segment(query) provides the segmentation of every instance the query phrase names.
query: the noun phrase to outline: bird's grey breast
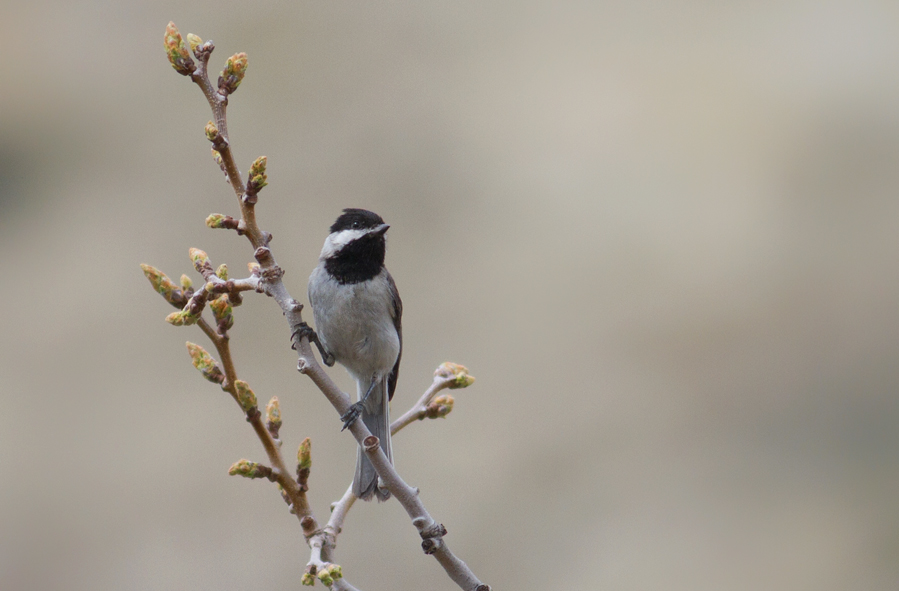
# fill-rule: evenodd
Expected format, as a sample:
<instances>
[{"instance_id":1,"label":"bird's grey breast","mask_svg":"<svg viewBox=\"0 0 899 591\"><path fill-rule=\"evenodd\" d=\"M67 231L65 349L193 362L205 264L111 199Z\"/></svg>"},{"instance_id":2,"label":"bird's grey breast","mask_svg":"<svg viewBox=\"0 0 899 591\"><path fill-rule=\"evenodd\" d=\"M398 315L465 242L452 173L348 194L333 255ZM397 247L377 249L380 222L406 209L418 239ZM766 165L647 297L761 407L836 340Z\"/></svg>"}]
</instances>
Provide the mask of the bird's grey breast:
<instances>
[{"instance_id":1,"label":"bird's grey breast","mask_svg":"<svg viewBox=\"0 0 899 591\"><path fill-rule=\"evenodd\" d=\"M393 367L400 350L399 338L393 322L393 298L385 270L371 280L353 284L340 284L320 264L313 272L309 282L309 296L319 337L327 350L334 355L337 361L359 376L370 376L376 373L386 373Z\"/></svg>"}]
</instances>

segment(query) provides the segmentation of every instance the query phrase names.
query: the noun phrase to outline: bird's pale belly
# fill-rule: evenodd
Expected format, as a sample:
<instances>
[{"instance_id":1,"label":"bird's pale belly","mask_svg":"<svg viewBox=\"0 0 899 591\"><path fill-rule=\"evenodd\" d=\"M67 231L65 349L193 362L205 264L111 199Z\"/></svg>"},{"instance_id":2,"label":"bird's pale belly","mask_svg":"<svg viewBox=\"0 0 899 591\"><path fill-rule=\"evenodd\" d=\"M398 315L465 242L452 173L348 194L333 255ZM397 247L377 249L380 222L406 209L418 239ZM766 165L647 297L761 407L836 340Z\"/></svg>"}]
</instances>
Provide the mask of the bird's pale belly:
<instances>
[{"instance_id":1,"label":"bird's pale belly","mask_svg":"<svg viewBox=\"0 0 899 591\"><path fill-rule=\"evenodd\" d=\"M369 380L377 373L384 375L393 367L400 350L399 340L388 305L387 288L386 282L373 281L368 283L341 285L336 289L323 290L313 295L314 304L313 309L319 336L326 349L353 374L364 380ZM372 297L370 293L364 294L370 297L360 297L364 292L373 290L378 291L383 290L383 297ZM328 318L324 323L321 318Z\"/></svg>"}]
</instances>

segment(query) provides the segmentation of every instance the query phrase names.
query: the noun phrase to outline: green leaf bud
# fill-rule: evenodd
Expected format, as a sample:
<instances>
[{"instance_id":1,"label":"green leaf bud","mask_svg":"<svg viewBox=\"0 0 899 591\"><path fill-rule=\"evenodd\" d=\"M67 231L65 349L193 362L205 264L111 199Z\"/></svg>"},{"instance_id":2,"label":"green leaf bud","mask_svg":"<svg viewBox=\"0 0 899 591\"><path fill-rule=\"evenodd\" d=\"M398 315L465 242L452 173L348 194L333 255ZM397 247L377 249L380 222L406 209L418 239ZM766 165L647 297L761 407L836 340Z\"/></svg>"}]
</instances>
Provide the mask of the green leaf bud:
<instances>
[{"instance_id":1,"label":"green leaf bud","mask_svg":"<svg viewBox=\"0 0 899 591\"><path fill-rule=\"evenodd\" d=\"M242 459L230 466L229 475L237 475L252 479L259 478L267 478L273 473L270 467L244 459Z\"/></svg>"},{"instance_id":2,"label":"green leaf bud","mask_svg":"<svg viewBox=\"0 0 899 591\"><path fill-rule=\"evenodd\" d=\"M186 37L192 51L196 52L198 47L203 44L203 40L198 36L189 32Z\"/></svg>"},{"instance_id":3,"label":"green leaf bud","mask_svg":"<svg viewBox=\"0 0 899 591\"><path fill-rule=\"evenodd\" d=\"M453 381L447 386L451 389L465 388L474 383L475 378L468 374L468 369L464 366L450 362L445 362L439 366L435 372L435 376L446 378L452 378Z\"/></svg>"},{"instance_id":4,"label":"green leaf bud","mask_svg":"<svg viewBox=\"0 0 899 591\"><path fill-rule=\"evenodd\" d=\"M298 465L298 470L307 469L311 469L311 439L307 436L301 443L298 449L297 457Z\"/></svg>"},{"instance_id":5,"label":"green leaf bud","mask_svg":"<svg viewBox=\"0 0 899 591\"><path fill-rule=\"evenodd\" d=\"M167 25L164 37L164 44L167 56L174 69L179 73L186 76L192 74L197 67L191 58L187 48L179 31L172 21Z\"/></svg>"},{"instance_id":6,"label":"green leaf bud","mask_svg":"<svg viewBox=\"0 0 899 591\"><path fill-rule=\"evenodd\" d=\"M257 408L257 399L254 392L251 390L246 382L242 380L235 380L235 386L239 403L243 410L248 413Z\"/></svg>"},{"instance_id":7,"label":"green leaf bud","mask_svg":"<svg viewBox=\"0 0 899 591\"><path fill-rule=\"evenodd\" d=\"M205 126L205 133L207 138L210 142L214 142L216 138L219 134L219 131L211 119Z\"/></svg>"},{"instance_id":8,"label":"green leaf bud","mask_svg":"<svg viewBox=\"0 0 899 591\"><path fill-rule=\"evenodd\" d=\"M206 379L214 383L221 384L225 378L224 373L215 360L203 347L191 342L187 342L186 345L194 367L200 371Z\"/></svg>"},{"instance_id":9,"label":"green leaf bud","mask_svg":"<svg viewBox=\"0 0 899 591\"><path fill-rule=\"evenodd\" d=\"M220 73L219 86L219 90L225 94L231 94L236 90L244 78L248 64L247 54L243 52L235 54L228 58L224 70Z\"/></svg>"},{"instance_id":10,"label":"green leaf bud","mask_svg":"<svg viewBox=\"0 0 899 591\"><path fill-rule=\"evenodd\" d=\"M270 432L273 428L276 431L282 426L282 420L279 400L276 396L271 398L271 399L266 406L266 421Z\"/></svg>"},{"instance_id":11,"label":"green leaf bud","mask_svg":"<svg viewBox=\"0 0 899 591\"><path fill-rule=\"evenodd\" d=\"M192 314L189 311L183 310L178 312L174 312L168 315L165 319L167 322L175 326L189 326L197 323L200 317Z\"/></svg>"},{"instance_id":12,"label":"green leaf bud","mask_svg":"<svg viewBox=\"0 0 899 591\"><path fill-rule=\"evenodd\" d=\"M164 273L149 265L141 264L141 268L153 287L155 291L164 297L166 301L174 305L183 305L183 296L178 290L178 286L171 281Z\"/></svg>"}]
</instances>

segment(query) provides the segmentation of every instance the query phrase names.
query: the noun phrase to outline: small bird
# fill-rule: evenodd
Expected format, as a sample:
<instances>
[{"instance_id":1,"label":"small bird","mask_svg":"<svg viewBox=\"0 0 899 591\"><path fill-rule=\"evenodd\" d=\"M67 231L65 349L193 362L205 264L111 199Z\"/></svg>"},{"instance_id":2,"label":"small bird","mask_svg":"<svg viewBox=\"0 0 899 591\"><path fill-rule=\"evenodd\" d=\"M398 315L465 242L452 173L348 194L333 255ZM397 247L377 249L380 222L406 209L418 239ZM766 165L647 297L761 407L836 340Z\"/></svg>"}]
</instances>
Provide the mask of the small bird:
<instances>
[{"instance_id":1,"label":"small bird","mask_svg":"<svg viewBox=\"0 0 899 591\"><path fill-rule=\"evenodd\" d=\"M402 303L393 278L384 266L386 247L385 234L389 227L379 215L363 209L347 208L335 221L321 251L319 262L309 278L308 295L317 329L311 336L321 351L324 362L331 367L335 361L343 365L357 384L358 401L342 417L345 429L360 416L373 435L379 438L381 446L389 460L393 462L390 432L389 401L395 392L402 350ZM379 486L377 472L359 447L352 492L360 499L369 500L374 496L383 501L390 497L389 490Z\"/></svg>"}]
</instances>

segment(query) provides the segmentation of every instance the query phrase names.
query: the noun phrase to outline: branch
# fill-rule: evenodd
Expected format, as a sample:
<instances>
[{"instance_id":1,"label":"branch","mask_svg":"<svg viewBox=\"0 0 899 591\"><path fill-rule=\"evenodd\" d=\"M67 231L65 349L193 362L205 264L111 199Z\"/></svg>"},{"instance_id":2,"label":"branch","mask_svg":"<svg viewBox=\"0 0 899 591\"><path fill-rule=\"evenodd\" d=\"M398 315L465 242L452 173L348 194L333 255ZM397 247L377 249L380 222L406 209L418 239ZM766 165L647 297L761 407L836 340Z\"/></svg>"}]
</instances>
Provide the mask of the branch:
<instances>
[{"instance_id":1,"label":"branch","mask_svg":"<svg viewBox=\"0 0 899 591\"><path fill-rule=\"evenodd\" d=\"M309 541L311 552L310 560L306 568L306 573L310 575L316 575L319 570L323 568L327 569L332 559L332 554L336 546L336 539L341 530L345 516L356 499L352 492L352 486L350 486L339 502L331 505L331 516L327 524L312 537ZM333 589L340 591L359 591L342 578L334 581Z\"/></svg>"},{"instance_id":2,"label":"branch","mask_svg":"<svg viewBox=\"0 0 899 591\"><path fill-rule=\"evenodd\" d=\"M480 581L466 564L451 551L443 538L447 532L444 526L436 522L429 513L419 497L419 489L411 487L403 481L380 447L379 439L374 437L362 421L356 421L348 428L369 458L382 481L406 511L423 540L422 547L425 553L433 555L449 576L459 587L467 591L489 591L489 587ZM350 398L338 388L324 371L315 358L307 338L294 332L294 344L299 353L298 370L311 378L336 410L339 416L344 414L350 407Z\"/></svg>"},{"instance_id":3,"label":"branch","mask_svg":"<svg viewBox=\"0 0 899 591\"><path fill-rule=\"evenodd\" d=\"M466 387L474 382L474 377L469 375L466 367L448 362L443 364L435 371L432 383L418 401L405 413L391 424L391 436L395 434L411 423L426 418L445 418L453 408L453 397L448 395L437 397L439 392L447 388L454 389ZM309 541L313 551L309 564L317 564L320 555L330 561L330 552L335 549L337 538L342 530L344 520L357 498L352 492L352 483L342 498L331 505L331 516L326 526Z\"/></svg>"},{"instance_id":4,"label":"branch","mask_svg":"<svg viewBox=\"0 0 899 591\"><path fill-rule=\"evenodd\" d=\"M259 158L254 165L258 181L250 191L244 185L232 153L227 129L226 110L228 99L243 79L247 64L246 54L236 54L229 59L215 89L209 80L207 70L209 56L214 48L211 42L204 43L194 35L188 37L199 65L195 65L187 53L176 27L171 22L165 36L166 48L171 62L176 71L191 78L201 89L209 102L215 121L207 126L206 133L238 198L241 215L238 225L253 245L255 258L261 266L261 288L278 303L286 317L294 347L298 354L298 370L309 377L331 403L339 417L346 413L351 404L349 396L340 390L324 371L315 358L308 339L300 328L304 325L301 313L304 306L291 297L282 281L283 271L277 264L269 247L271 235L259 229L255 214L256 195L265 183L265 161ZM362 447L382 481L407 512L423 540L422 546L425 553L433 555L454 582L466 591L489 591L490 587L480 582L467 565L453 554L443 539L447 530L432 518L419 498L419 490L410 486L403 481L380 447L380 442L361 421L355 421L348 429ZM262 441L284 487L294 504L308 539L318 529L305 501L305 495L299 491L295 482L288 478L277 446L259 419L258 409L255 413L248 410L246 415ZM239 398L227 337L213 340L223 359L227 356L230 367L225 367L225 383L234 397Z\"/></svg>"},{"instance_id":5,"label":"branch","mask_svg":"<svg viewBox=\"0 0 899 591\"><path fill-rule=\"evenodd\" d=\"M393 435L416 420L443 418L452 411L454 400L451 395L436 396L444 389L457 389L464 388L474 383L475 378L469 374L467 368L457 364L446 362L435 371L433 382L418 401L405 413L391 423L391 434Z\"/></svg>"},{"instance_id":6,"label":"branch","mask_svg":"<svg viewBox=\"0 0 899 591\"><path fill-rule=\"evenodd\" d=\"M229 338L216 332L208 323L201 319L198 323L200 327L213 343L220 358L225 377L221 388L230 394L246 413L246 419L252 426L262 444L271 465L273 480L281 486L291 505L291 512L295 513L306 537L311 537L319 527L307 500L305 492L290 475L280 451L280 441L277 441L263 423L262 416L257 407L255 395L246 387L245 383L237 379L237 375L230 349Z\"/></svg>"}]
</instances>

